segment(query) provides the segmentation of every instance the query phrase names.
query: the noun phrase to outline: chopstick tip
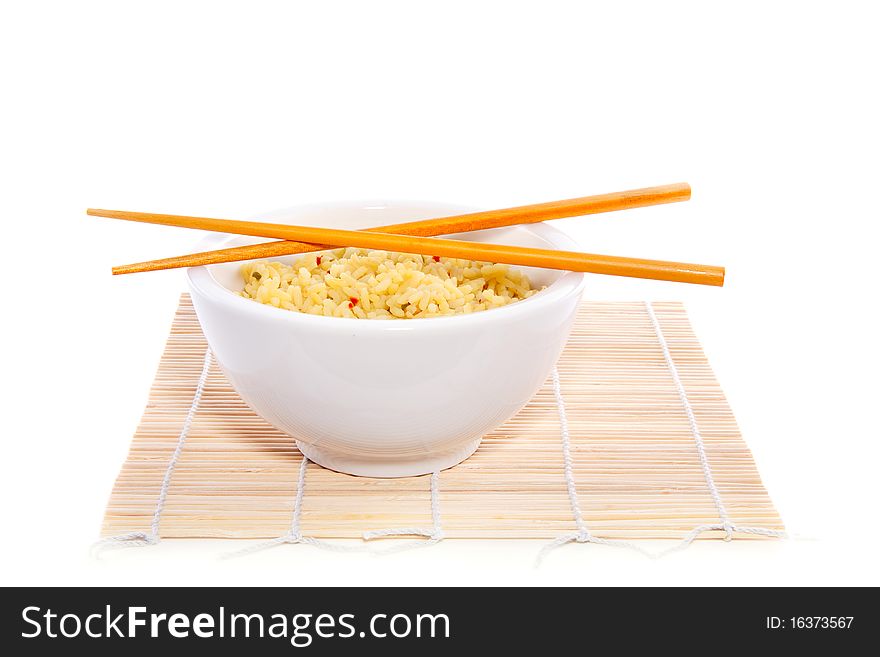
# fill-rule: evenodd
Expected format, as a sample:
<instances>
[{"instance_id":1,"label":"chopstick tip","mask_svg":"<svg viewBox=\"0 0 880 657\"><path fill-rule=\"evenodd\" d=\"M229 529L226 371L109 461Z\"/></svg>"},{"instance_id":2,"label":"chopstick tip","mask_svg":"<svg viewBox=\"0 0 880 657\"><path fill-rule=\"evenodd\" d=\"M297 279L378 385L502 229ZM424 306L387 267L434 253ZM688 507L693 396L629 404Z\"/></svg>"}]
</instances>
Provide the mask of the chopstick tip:
<instances>
[{"instance_id":1,"label":"chopstick tip","mask_svg":"<svg viewBox=\"0 0 880 657\"><path fill-rule=\"evenodd\" d=\"M127 274L136 273L144 269L139 268L137 264L127 264L129 265L113 266L111 270L113 276Z\"/></svg>"}]
</instances>

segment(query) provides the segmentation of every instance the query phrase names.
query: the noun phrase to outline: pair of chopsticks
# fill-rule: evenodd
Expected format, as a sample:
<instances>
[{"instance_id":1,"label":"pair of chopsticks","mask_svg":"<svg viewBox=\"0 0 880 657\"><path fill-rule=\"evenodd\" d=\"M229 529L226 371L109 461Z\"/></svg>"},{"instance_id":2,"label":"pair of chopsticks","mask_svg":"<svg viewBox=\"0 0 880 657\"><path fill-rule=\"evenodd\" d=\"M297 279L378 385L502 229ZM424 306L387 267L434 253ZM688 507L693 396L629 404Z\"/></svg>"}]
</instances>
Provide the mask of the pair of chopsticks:
<instances>
[{"instance_id":1,"label":"pair of chopsticks","mask_svg":"<svg viewBox=\"0 0 880 657\"><path fill-rule=\"evenodd\" d=\"M723 267L683 263L435 238L433 236L465 232L689 200L691 188L685 183L668 185L546 203L411 222L357 231L255 222L111 210L88 209L88 215L157 224L278 239L282 241L219 250L114 267L114 275L288 255L348 246L565 270L720 286L724 280Z\"/></svg>"}]
</instances>

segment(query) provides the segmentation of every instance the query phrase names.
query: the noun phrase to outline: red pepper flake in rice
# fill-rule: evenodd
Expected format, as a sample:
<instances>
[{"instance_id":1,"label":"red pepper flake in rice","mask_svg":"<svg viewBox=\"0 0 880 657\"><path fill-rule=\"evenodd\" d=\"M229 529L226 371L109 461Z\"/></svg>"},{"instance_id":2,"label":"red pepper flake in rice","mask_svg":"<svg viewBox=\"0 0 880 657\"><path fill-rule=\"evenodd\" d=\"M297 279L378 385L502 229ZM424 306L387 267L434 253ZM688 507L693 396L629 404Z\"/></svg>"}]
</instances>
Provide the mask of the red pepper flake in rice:
<instances>
[{"instance_id":1,"label":"red pepper flake in rice","mask_svg":"<svg viewBox=\"0 0 880 657\"><path fill-rule=\"evenodd\" d=\"M358 304L359 300L358 298L354 297L350 297L349 300L349 307L353 307L353 306Z\"/></svg>"},{"instance_id":2,"label":"red pepper flake in rice","mask_svg":"<svg viewBox=\"0 0 880 657\"><path fill-rule=\"evenodd\" d=\"M437 255L433 256L432 257L435 262L440 262L440 256L435 256Z\"/></svg>"},{"instance_id":3,"label":"red pepper flake in rice","mask_svg":"<svg viewBox=\"0 0 880 657\"><path fill-rule=\"evenodd\" d=\"M322 261L322 257L321 256L317 256L316 259L316 266L320 266Z\"/></svg>"}]
</instances>

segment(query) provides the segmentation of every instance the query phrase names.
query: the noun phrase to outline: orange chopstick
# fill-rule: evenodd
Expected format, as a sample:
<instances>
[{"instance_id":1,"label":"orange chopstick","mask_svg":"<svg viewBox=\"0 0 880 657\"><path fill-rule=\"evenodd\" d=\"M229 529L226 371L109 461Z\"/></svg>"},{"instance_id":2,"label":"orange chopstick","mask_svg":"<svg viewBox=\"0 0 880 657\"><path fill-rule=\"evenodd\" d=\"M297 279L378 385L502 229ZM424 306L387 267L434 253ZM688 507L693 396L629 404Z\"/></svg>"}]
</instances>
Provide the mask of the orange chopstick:
<instances>
[{"instance_id":1,"label":"orange chopstick","mask_svg":"<svg viewBox=\"0 0 880 657\"><path fill-rule=\"evenodd\" d=\"M88 215L181 227L283 239L340 247L346 246L504 263L508 264L671 281L721 286L724 280L724 271L722 267L534 248L394 234L253 222L110 210L88 209Z\"/></svg>"},{"instance_id":2,"label":"orange chopstick","mask_svg":"<svg viewBox=\"0 0 880 657\"><path fill-rule=\"evenodd\" d=\"M416 221L367 229L376 232L427 237L521 224L534 223L547 220L601 213L689 200L692 188L686 183L672 184L551 202ZM226 262L275 257L330 248L331 245L317 245L285 240L210 251L143 262L114 268L113 274L121 274L214 264Z\"/></svg>"}]
</instances>

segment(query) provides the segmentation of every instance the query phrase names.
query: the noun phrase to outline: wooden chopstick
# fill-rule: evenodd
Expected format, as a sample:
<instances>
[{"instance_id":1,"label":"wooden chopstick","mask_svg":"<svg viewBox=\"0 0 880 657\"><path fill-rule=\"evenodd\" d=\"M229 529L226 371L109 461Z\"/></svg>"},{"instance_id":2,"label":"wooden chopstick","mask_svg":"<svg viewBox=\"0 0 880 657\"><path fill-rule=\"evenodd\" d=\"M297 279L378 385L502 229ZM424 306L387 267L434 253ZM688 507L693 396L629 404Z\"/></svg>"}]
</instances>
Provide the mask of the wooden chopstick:
<instances>
[{"instance_id":1,"label":"wooden chopstick","mask_svg":"<svg viewBox=\"0 0 880 657\"><path fill-rule=\"evenodd\" d=\"M367 229L376 232L428 237L570 217L587 215L689 200L692 188L686 183L672 184L531 205L416 221ZM235 261L276 257L327 249L331 245L316 245L285 240L224 249L155 260L115 267L112 273L121 274L214 264Z\"/></svg>"},{"instance_id":2,"label":"wooden chopstick","mask_svg":"<svg viewBox=\"0 0 880 657\"><path fill-rule=\"evenodd\" d=\"M405 235L253 222L122 211L89 209L89 215L181 227L292 240L339 247L345 246L503 263L517 265L710 285L723 286L724 271L722 267L534 248Z\"/></svg>"}]
</instances>

